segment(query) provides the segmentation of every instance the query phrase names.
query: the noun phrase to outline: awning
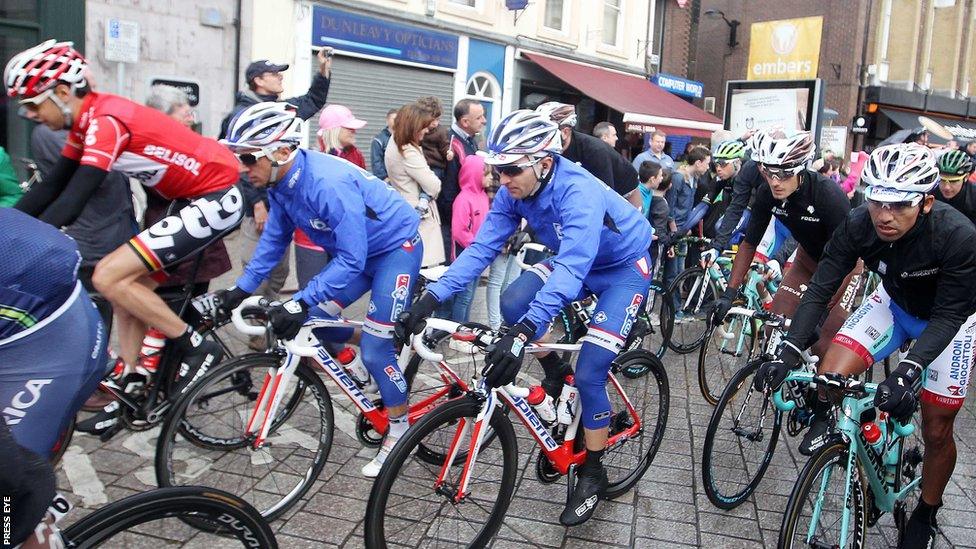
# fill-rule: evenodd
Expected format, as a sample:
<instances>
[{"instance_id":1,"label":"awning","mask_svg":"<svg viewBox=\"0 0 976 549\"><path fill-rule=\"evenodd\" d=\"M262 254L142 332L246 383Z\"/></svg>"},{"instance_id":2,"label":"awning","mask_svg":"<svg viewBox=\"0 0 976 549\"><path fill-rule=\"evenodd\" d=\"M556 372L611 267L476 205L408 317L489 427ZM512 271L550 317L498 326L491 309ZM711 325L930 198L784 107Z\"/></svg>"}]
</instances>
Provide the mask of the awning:
<instances>
[{"instance_id":1,"label":"awning","mask_svg":"<svg viewBox=\"0 0 976 549\"><path fill-rule=\"evenodd\" d=\"M533 52L521 52L524 56L569 85L595 100L623 113L623 121L629 126L636 126L643 130L657 129L669 133L706 138L710 138L712 132L722 128L722 122L714 116L651 83L647 78Z\"/></svg>"},{"instance_id":2,"label":"awning","mask_svg":"<svg viewBox=\"0 0 976 549\"><path fill-rule=\"evenodd\" d=\"M879 111L902 129L914 129L921 126L917 116L925 116L942 125L959 140L964 142L976 140L976 121L953 119L938 116L928 112L912 112L883 108ZM930 134L930 141L941 143L945 141L936 136Z\"/></svg>"}]
</instances>

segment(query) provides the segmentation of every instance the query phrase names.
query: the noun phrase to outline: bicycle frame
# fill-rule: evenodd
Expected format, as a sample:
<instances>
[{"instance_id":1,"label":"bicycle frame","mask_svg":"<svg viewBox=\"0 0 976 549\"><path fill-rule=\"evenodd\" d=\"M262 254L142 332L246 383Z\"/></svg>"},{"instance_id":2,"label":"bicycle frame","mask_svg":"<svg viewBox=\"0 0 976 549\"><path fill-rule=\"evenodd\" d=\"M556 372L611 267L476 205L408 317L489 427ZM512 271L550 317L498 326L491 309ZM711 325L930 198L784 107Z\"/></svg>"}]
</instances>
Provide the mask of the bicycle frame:
<instances>
[{"instance_id":1,"label":"bicycle frame","mask_svg":"<svg viewBox=\"0 0 976 549\"><path fill-rule=\"evenodd\" d=\"M468 451L458 484L458 489L452 498L459 504L468 494L468 487L474 468L475 461L483 443L491 416L496 406L503 404L515 414L531 434L546 456L560 474L568 474L573 466L581 464L585 457L585 450L579 452L573 451L579 428L580 413L576 413L566 430L563 442L559 444L553 437L548 426L539 417L526 399L529 393L528 389L510 384L500 388L487 388L483 380L478 383L475 394L483 398L481 409L473 422L465 418L459 422L443 465L435 483L435 489L439 489L446 481L450 468L469 435ZM639 415L614 375L609 372L608 381L621 396L634 423L627 429L609 436L607 449L615 447L641 431L642 427ZM526 354L554 351L578 351L582 344L532 344L525 347ZM428 318L428 328L438 329L454 333L460 325L454 322ZM414 346L422 357L432 361L439 361L443 358L424 349L416 338Z\"/></svg>"},{"instance_id":2,"label":"bicycle frame","mask_svg":"<svg viewBox=\"0 0 976 549\"><path fill-rule=\"evenodd\" d=\"M891 419L882 425L887 443L880 456L863 439L859 419L863 412L874 408L874 398L878 385L874 383L863 383L864 397L845 396L840 407L841 413L836 427L849 443L845 483L845 502L849 499L855 483L855 458L865 467L871 492L878 509L884 512L893 512L895 503L906 498L921 482L921 477L915 478L900 490L895 490L894 486L885 479L889 467L897 467L899 440L909 436L916 430L912 423L903 424ZM823 493L830 479L829 473L824 476L807 534L808 543L812 538L822 510ZM845 504L842 518L840 546L845 546L849 535L851 508ZM797 406L796 401L784 400L782 389L774 393L773 400L777 408L788 412ZM809 372L792 372L785 380L800 383L813 383L816 374ZM887 424L893 429L889 440L887 431Z\"/></svg>"},{"instance_id":3,"label":"bicycle frame","mask_svg":"<svg viewBox=\"0 0 976 549\"><path fill-rule=\"evenodd\" d=\"M389 423L387 410L378 408L370 397L366 395L312 333L314 328L361 327L363 323L340 318L336 320L316 319L307 322L293 340L283 342L285 353L283 365L269 368L254 407L245 427L245 435L254 436L252 445L255 450L261 448L266 440L280 404L303 357L311 358L335 383L346 396L362 413L378 433L385 433ZM444 361L437 361L438 373L445 386L417 403L409 406L408 419L411 424L428 411L456 385L463 391L469 390L467 385ZM248 324L241 317L241 311L249 307L259 306L262 297L255 296L245 300L232 314L233 323L244 334L264 334L267 328ZM409 358L410 347L405 345L397 360L403 371Z\"/></svg>"}]
</instances>

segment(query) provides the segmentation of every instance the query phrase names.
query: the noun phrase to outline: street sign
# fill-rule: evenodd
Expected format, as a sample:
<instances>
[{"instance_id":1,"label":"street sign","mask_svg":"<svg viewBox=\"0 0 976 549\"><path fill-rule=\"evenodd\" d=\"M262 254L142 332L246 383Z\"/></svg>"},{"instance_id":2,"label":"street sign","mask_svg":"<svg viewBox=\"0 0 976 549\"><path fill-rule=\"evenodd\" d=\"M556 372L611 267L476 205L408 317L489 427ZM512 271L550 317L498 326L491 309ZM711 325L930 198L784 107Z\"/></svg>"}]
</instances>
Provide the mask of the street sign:
<instances>
[{"instance_id":1,"label":"street sign","mask_svg":"<svg viewBox=\"0 0 976 549\"><path fill-rule=\"evenodd\" d=\"M853 117L851 127L851 133L856 134L864 134L868 133L868 129L869 121L867 117L862 115L858 115Z\"/></svg>"},{"instance_id":2,"label":"street sign","mask_svg":"<svg viewBox=\"0 0 976 549\"><path fill-rule=\"evenodd\" d=\"M129 21L113 18L109 18L106 22L105 31L104 52L106 60L127 63L134 63L138 61L140 50L140 39L139 24L133 21Z\"/></svg>"},{"instance_id":3,"label":"street sign","mask_svg":"<svg viewBox=\"0 0 976 549\"><path fill-rule=\"evenodd\" d=\"M186 93L188 97L190 106L195 107L199 104L200 98L200 86L199 82L175 78L152 77L150 81L150 86L160 85L168 85L180 89Z\"/></svg>"}]
</instances>

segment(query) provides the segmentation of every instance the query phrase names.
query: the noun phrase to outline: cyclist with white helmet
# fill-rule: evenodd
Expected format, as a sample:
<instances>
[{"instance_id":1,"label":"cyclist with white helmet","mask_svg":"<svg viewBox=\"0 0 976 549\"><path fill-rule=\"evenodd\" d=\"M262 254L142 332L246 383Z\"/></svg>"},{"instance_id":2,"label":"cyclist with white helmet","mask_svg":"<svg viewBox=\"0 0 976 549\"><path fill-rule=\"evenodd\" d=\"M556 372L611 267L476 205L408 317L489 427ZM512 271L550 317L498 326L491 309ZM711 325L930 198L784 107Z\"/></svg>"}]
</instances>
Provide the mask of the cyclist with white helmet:
<instances>
[{"instance_id":1,"label":"cyclist with white helmet","mask_svg":"<svg viewBox=\"0 0 976 549\"><path fill-rule=\"evenodd\" d=\"M831 238L800 305L777 359L763 364L756 375L756 385L778 387L790 370L800 365L798 350L814 331L829 299L859 259L881 277L881 284L848 319L834 339L818 368L821 374L858 375L899 348L909 339L915 339L915 344L879 388L875 401L878 408L901 420L911 417L920 400L925 450L922 467L924 474L919 504L911 516L900 547L906 549L929 547L935 536L935 516L957 459L952 425L966 395L976 339L976 229L965 216L932 196L940 177L932 151L917 144L898 144L878 148L872 153L862 173L867 203L853 210ZM817 447L833 439L828 413L819 413L804 440L820 439Z\"/></svg>"},{"instance_id":2,"label":"cyclist with white helmet","mask_svg":"<svg viewBox=\"0 0 976 549\"><path fill-rule=\"evenodd\" d=\"M410 310L398 319L398 330L416 333L439 304L463 288L489 265L524 219L542 243L558 254L532 267L511 284L502 299L503 316L510 327L486 356L486 382L495 388L513 382L524 358L523 346L543 337L560 309L588 292L598 297L597 308L578 357L575 379L580 395L587 453L573 493L559 519L566 526L580 524L589 519L608 482L601 460L606 446L611 409L605 387L610 363L620 351L650 286L651 265L648 253L652 232L649 224L639 211L581 167L558 155L561 150L559 127L540 113L521 109L508 115L497 125L488 141L488 162L499 174L501 187L474 242L455 261L447 272L426 290ZM556 353L539 357L547 378L542 385L551 395L559 395L566 372Z\"/></svg>"},{"instance_id":3,"label":"cyclist with white helmet","mask_svg":"<svg viewBox=\"0 0 976 549\"><path fill-rule=\"evenodd\" d=\"M72 223L111 170L121 171L167 199L182 200L183 207L142 232L98 262L91 280L97 290L113 304L116 315L120 354L126 365L127 376L132 375L147 324L161 330L183 351L178 390L184 390L190 381L220 360L223 351L218 343L201 338L152 290L167 277L164 269L194 255L236 228L241 219L243 199L237 186L238 164L231 153L211 139L204 138L161 112L117 96L92 91L87 78L87 61L70 43L50 40L15 55L5 66L4 81L8 96L15 98L39 121L54 130L68 129L68 137L62 155L43 182L33 185L14 207L59 228Z\"/></svg>"},{"instance_id":4,"label":"cyclist with white helmet","mask_svg":"<svg viewBox=\"0 0 976 549\"><path fill-rule=\"evenodd\" d=\"M342 309L368 292L372 292L360 342L363 363L377 382L391 425L375 458L362 468L364 476L375 477L392 448L409 426L407 415L407 384L398 365L393 340L393 322L409 303L423 257L423 246L418 233L419 215L392 187L342 158L298 148L306 131L294 105L278 102L262 102L243 110L232 120L223 143L233 151L245 169L250 182L257 188L268 188L269 217L254 254L234 287L216 293L223 312L236 307L259 286L283 257L296 229L302 229L314 243L327 250L332 260L287 302L274 304L268 315L276 335L284 340L294 338L309 315L337 318ZM315 333L325 341L337 343L350 339L350 330L320 330Z\"/></svg>"},{"instance_id":5,"label":"cyclist with white helmet","mask_svg":"<svg viewBox=\"0 0 976 549\"><path fill-rule=\"evenodd\" d=\"M736 296L756 254L757 247L769 227L771 218L779 220L789 231L798 244L792 264L786 271L771 306L773 313L792 316L802 294L802 287L808 283L822 255L824 246L837 227L842 223L850 208L848 199L838 185L806 167L814 154L813 138L810 132L803 131L788 133L778 129L758 131L750 141L753 158L767 183L758 188L747 228L734 260L727 290L715 301L712 321L717 323L723 320ZM815 348L823 349L846 317L846 312L838 305L840 294L833 299L823 332L825 336Z\"/></svg>"}]
</instances>

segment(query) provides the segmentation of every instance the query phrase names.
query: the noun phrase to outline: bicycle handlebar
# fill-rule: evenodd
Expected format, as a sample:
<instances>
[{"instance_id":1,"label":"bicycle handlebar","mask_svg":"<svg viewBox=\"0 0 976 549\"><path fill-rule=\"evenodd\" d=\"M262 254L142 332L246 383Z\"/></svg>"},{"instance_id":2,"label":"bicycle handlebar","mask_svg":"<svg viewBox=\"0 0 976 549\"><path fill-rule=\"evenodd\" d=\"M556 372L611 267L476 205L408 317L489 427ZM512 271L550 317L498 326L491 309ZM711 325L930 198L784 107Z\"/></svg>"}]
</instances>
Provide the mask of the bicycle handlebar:
<instances>
[{"instance_id":1,"label":"bicycle handlebar","mask_svg":"<svg viewBox=\"0 0 976 549\"><path fill-rule=\"evenodd\" d=\"M532 266L524 262L525 251L535 251L551 255L555 255L555 252L542 244L533 242L526 242L520 246L515 255L516 262L521 269L525 270L531 268Z\"/></svg>"},{"instance_id":2,"label":"bicycle handlebar","mask_svg":"<svg viewBox=\"0 0 976 549\"><path fill-rule=\"evenodd\" d=\"M245 299L231 314L231 319L236 329L247 335L265 335L268 327L262 326L257 326L247 323L242 316L244 310L258 310L265 314L270 304L267 299L261 296L252 296ZM298 356L306 357L317 356L318 348L311 333L312 327L305 326L301 329L296 337L292 340L282 341L283 346L291 353Z\"/></svg>"}]
</instances>

